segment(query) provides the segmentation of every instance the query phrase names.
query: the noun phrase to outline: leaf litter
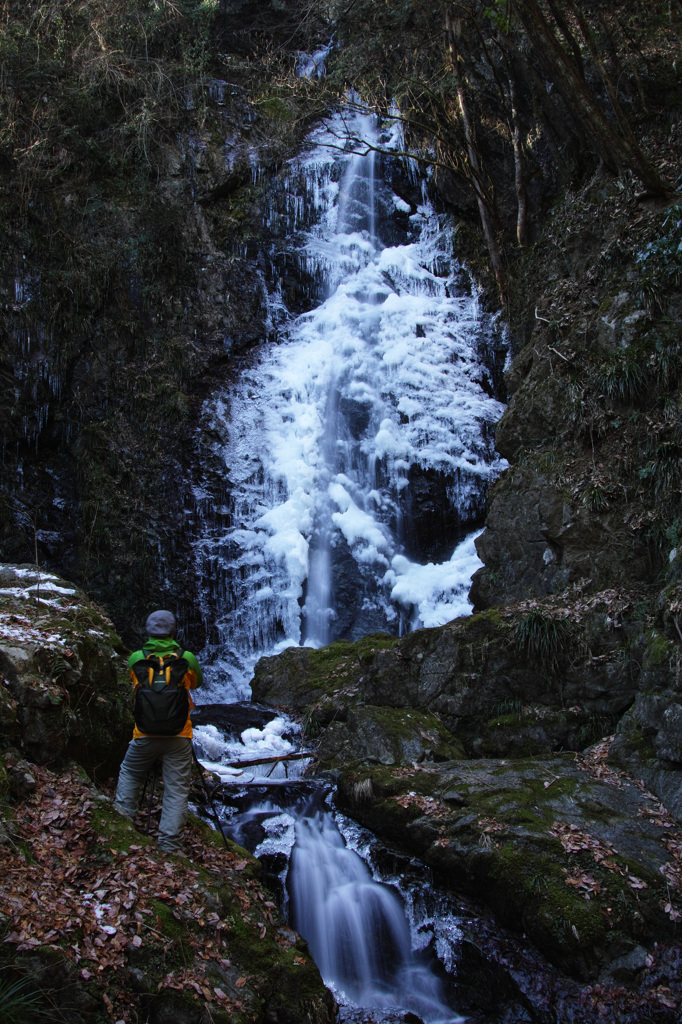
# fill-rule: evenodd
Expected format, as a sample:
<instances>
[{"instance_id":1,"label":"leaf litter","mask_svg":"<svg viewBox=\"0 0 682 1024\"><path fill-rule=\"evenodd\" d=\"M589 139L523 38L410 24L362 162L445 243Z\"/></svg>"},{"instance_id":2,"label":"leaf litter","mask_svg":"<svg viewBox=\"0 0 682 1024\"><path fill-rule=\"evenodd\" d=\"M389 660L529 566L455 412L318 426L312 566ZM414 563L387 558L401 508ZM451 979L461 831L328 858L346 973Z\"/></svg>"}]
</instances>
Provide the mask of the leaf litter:
<instances>
[{"instance_id":1,"label":"leaf litter","mask_svg":"<svg viewBox=\"0 0 682 1024\"><path fill-rule=\"evenodd\" d=\"M128 954L148 948L151 953L167 953L173 945L155 908L164 903L178 922L188 922L182 943L192 951L192 964L161 976L157 989L193 990L194 998L230 1011L242 1009L241 994L249 976L238 976L229 959L228 924L216 911L220 905L206 887L212 883L230 886L244 921L262 940L268 931L279 946L291 946L299 938L291 930L273 928L272 904L266 901L256 882L241 875L249 863L234 852L207 845L190 821L183 836L186 858L171 860L144 837L124 850L99 830L93 811L111 803L74 767L59 776L40 766L31 766L37 789L23 802L15 805L8 842L3 851L3 872L0 881L0 913L7 917L6 943L13 944L19 952L42 946L61 951L80 971L82 979L96 984L111 1020L127 1022L138 1019L132 1005L140 1000L130 989ZM208 971L224 979L217 985L208 978ZM257 920L246 912L253 906Z\"/></svg>"}]
</instances>

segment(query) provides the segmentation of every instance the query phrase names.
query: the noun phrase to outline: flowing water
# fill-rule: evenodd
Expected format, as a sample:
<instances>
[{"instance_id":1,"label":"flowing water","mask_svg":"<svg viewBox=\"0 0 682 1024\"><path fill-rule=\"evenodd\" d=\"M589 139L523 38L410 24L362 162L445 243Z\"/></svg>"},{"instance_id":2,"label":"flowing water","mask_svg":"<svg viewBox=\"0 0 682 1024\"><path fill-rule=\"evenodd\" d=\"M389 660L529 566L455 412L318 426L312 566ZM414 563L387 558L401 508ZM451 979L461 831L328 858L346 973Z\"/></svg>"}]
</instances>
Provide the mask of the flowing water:
<instances>
[{"instance_id":1,"label":"flowing water","mask_svg":"<svg viewBox=\"0 0 682 1024\"><path fill-rule=\"evenodd\" d=\"M289 315L284 297L291 283L282 279L271 292L270 340L243 364L238 380L206 404L211 464L224 468L225 501L216 509L209 483L195 494L206 521L196 555L205 584L203 598L212 633L205 655L208 700L224 702L246 698L256 658L300 643L318 647L340 637L354 639L380 628L397 634L416 627L437 625L470 611L467 594L477 560L474 544L488 485L501 468L493 450L492 427L501 414L481 355L492 350L495 325L482 314L461 269L451 257L452 231L390 156L379 159L377 152L403 146L396 130L382 131L371 117L347 111L313 134L305 154L288 168L270 211L271 227L293 239L284 267L298 267L318 302L300 316ZM260 855L284 856L282 883L292 923L306 938L324 978L345 1005L409 1009L430 1024L461 1019L448 1006L439 979L415 950L415 935L393 890L375 882L362 858L346 844L328 808L261 803L242 812L232 832ZM279 717L230 741L211 725L197 728L197 741L207 762L227 776L235 773L223 764L241 754L294 751L297 740L290 723Z\"/></svg>"}]
</instances>

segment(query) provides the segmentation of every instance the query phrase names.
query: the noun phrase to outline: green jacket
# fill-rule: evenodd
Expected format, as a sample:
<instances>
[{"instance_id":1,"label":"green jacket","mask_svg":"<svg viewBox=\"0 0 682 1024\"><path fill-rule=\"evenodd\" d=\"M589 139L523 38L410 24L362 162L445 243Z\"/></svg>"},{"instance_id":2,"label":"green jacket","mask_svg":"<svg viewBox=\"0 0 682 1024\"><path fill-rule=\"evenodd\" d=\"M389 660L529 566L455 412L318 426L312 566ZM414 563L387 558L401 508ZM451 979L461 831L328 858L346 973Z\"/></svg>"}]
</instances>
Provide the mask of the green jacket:
<instances>
[{"instance_id":1,"label":"green jacket","mask_svg":"<svg viewBox=\"0 0 682 1024\"><path fill-rule=\"evenodd\" d=\"M196 674L197 679L196 686L201 686L203 679L202 672L195 655L188 651L183 651L179 644L171 638L161 638L149 637L144 645L144 651L142 649L132 653L128 661L128 669L131 669L135 663L145 658L145 651L156 654L164 655L176 651L180 651L186 659L190 667Z\"/></svg>"},{"instance_id":2,"label":"green jacket","mask_svg":"<svg viewBox=\"0 0 682 1024\"><path fill-rule=\"evenodd\" d=\"M146 657L145 651L150 654L166 655L175 651L181 653L188 663L189 669L185 678L195 676L189 685L192 690L202 684L202 672L196 657L190 652L184 651L176 641L170 638L159 638L149 637L146 642L143 649L133 652L129 658L128 663L129 671L138 662ZM190 715L189 714L184 727L178 735L186 737L191 739L193 734ZM144 736L135 723L133 737L138 738ZM194 705L188 690L190 713ZM137 685L134 675L131 670L132 681Z\"/></svg>"}]
</instances>

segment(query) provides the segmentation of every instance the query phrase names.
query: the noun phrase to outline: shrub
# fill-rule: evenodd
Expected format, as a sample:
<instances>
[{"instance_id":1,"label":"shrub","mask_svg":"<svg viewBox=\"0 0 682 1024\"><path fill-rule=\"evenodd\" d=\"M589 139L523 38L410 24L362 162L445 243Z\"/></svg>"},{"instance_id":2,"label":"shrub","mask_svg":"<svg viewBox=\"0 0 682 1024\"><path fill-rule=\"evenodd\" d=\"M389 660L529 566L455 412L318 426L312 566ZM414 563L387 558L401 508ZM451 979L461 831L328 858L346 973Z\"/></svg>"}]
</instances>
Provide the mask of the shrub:
<instances>
[{"instance_id":1,"label":"shrub","mask_svg":"<svg viewBox=\"0 0 682 1024\"><path fill-rule=\"evenodd\" d=\"M514 640L525 655L529 662L538 664L551 675L558 673L560 657L568 651L571 640L571 628L569 622L548 617L537 611L531 611L528 615L524 616L517 625L514 632Z\"/></svg>"}]
</instances>

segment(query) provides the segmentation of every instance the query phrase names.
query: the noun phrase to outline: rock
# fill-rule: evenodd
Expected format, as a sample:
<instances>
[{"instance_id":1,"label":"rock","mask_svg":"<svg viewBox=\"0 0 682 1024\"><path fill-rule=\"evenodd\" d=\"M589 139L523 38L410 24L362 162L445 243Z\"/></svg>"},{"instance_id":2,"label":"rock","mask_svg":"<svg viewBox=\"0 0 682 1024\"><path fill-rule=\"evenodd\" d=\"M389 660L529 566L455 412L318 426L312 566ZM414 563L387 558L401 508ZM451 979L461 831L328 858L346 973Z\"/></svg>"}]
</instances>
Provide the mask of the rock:
<instances>
[{"instance_id":1,"label":"rock","mask_svg":"<svg viewBox=\"0 0 682 1024\"><path fill-rule=\"evenodd\" d=\"M7 773L9 782L10 795L16 800L23 800L36 790L36 782L35 778L31 772L29 764L25 760L21 760L13 764L8 765Z\"/></svg>"},{"instance_id":2,"label":"rock","mask_svg":"<svg viewBox=\"0 0 682 1024\"><path fill-rule=\"evenodd\" d=\"M416 711L363 705L349 709L346 722L332 722L325 731L317 748L317 756L322 767L360 761L389 765L410 764L427 760L442 761L464 756L463 749L435 716Z\"/></svg>"},{"instance_id":3,"label":"rock","mask_svg":"<svg viewBox=\"0 0 682 1024\"><path fill-rule=\"evenodd\" d=\"M476 542L477 553L486 566L474 575L470 598L476 610L563 591L572 583L593 577L595 573L612 573L617 559L632 559L631 544L628 537L618 537L607 519L592 513L584 504L567 500L566 490L556 469L552 472L543 470L537 462L528 462L504 473L491 488L485 529Z\"/></svg>"},{"instance_id":4,"label":"rock","mask_svg":"<svg viewBox=\"0 0 682 1024\"><path fill-rule=\"evenodd\" d=\"M76 757L87 769L105 777L117 770L132 732L131 688L122 654L123 647L110 621L84 594L67 581L30 565L0 565L0 672L5 680L0 686L0 741L19 745L32 761L41 765L62 758Z\"/></svg>"},{"instance_id":5,"label":"rock","mask_svg":"<svg viewBox=\"0 0 682 1024\"><path fill-rule=\"evenodd\" d=\"M660 760L660 749L667 749L664 738L659 742L661 731L665 737L666 712L670 704L670 695L640 694L632 707L620 721L615 738L609 750L609 763L625 770L641 779L650 790L657 795L672 815L682 822L682 765Z\"/></svg>"},{"instance_id":6,"label":"rock","mask_svg":"<svg viewBox=\"0 0 682 1024\"><path fill-rule=\"evenodd\" d=\"M408 485L399 495L404 534L405 554L412 560L425 564L429 562L439 563L448 560L455 546L480 522L485 509L487 490L480 487L472 488L468 501L463 500L466 489L466 475L460 480L456 477L414 464L409 468ZM460 490L461 496L456 504L450 497L454 489Z\"/></svg>"},{"instance_id":7,"label":"rock","mask_svg":"<svg viewBox=\"0 0 682 1024\"><path fill-rule=\"evenodd\" d=\"M636 984L642 973L646 968L649 955L647 949L637 944L631 951L613 960L602 974L599 980L611 981L617 984Z\"/></svg>"},{"instance_id":8,"label":"rock","mask_svg":"<svg viewBox=\"0 0 682 1024\"><path fill-rule=\"evenodd\" d=\"M677 763L682 769L682 704L672 703L664 709L660 726L655 738L654 743L659 759Z\"/></svg>"},{"instance_id":9,"label":"rock","mask_svg":"<svg viewBox=\"0 0 682 1024\"><path fill-rule=\"evenodd\" d=\"M238 738L245 729L254 727L262 730L266 724L277 716L276 712L255 702L248 701L232 703L228 705L220 704L204 704L194 709L191 713L191 718L194 725L215 725L231 738Z\"/></svg>"},{"instance_id":10,"label":"rock","mask_svg":"<svg viewBox=\"0 0 682 1024\"><path fill-rule=\"evenodd\" d=\"M550 758L512 761L483 759L473 761L415 765L412 771L381 766L355 766L341 772L338 797L342 807L385 840L396 843L422 858L433 871L436 883L464 891L492 908L504 925L523 930L555 965L581 979L594 978L627 952L671 937L673 926L662 909L670 896L661 869L671 858L665 843L670 833L645 813L648 798L633 781L564 753ZM614 969L635 970L633 959Z\"/></svg>"}]
</instances>

